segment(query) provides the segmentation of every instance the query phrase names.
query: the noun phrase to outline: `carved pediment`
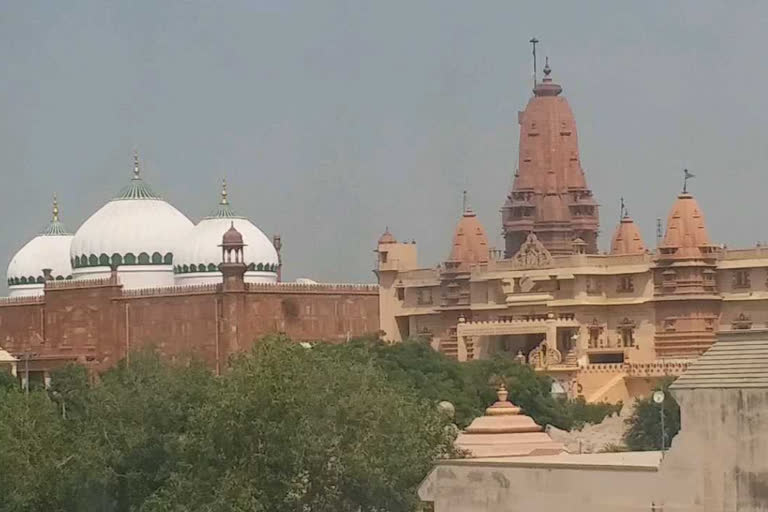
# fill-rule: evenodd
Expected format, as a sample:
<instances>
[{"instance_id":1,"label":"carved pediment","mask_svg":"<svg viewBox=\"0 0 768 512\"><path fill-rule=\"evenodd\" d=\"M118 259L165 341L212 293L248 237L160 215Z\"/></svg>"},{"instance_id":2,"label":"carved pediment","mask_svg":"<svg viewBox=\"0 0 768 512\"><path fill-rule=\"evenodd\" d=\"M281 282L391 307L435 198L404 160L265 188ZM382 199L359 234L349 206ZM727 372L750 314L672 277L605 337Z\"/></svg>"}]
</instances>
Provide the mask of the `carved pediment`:
<instances>
[{"instance_id":1,"label":"carved pediment","mask_svg":"<svg viewBox=\"0 0 768 512\"><path fill-rule=\"evenodd\" d=\"M530 233L527 238L518 251L512 258L513 264L515 268L540 268L551 267L553 264L553 259L551 255L544 245L538 240L535 234Z\"/></svg>"}]
</instances>

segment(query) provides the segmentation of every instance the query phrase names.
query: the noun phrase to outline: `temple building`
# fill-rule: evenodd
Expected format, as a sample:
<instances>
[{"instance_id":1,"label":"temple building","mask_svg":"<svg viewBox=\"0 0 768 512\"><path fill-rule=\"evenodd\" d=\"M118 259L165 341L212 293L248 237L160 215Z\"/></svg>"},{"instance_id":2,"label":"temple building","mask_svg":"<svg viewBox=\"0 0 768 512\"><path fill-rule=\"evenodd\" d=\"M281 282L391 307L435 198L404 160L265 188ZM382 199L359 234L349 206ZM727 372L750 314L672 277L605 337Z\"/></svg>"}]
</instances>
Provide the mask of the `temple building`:
<instances>
[{"instance_id":1,"label":"temple building","mask_svg":"<svg viewBox=\"0 0 768 512\"><path fill-rule=\"evenodd\" d=\"M13 256L8 267L9 298L0 298L0 352L24 364L24 372L17 372L22 380L46 382L51 370L70 362L84 363L92 372L99 372L130 356L132 351L151 346L170 359L200 359L220 373L233 353L249 348L260 336L280 332L302 341L339 341L378 331L378 286L366 284L325 284L309 281L281 283L280 236L271 240L252 222L234 211L224 182L218 203L211 213L196 224L153 191L142 176L138 158L134 157L133 174L127 186L70 234L59 219L59 205L55 198L51 223Z\"/></svg>"},{"instance_id":2,"label":"temple building","mask_svg":"<svg viewBox=\"0 0 768 512\"><path fill-rule=\"evenodd\" d=\"M418 336L429 339L436 350L461 361L504 355L522 361L553 377L559 390L592 401L617 401L647 394L660 378L678 375L721 335L742 338L768 331L768 248L727 249L712 240L706 227L703 210L686 186L676 199L672 197L665 233L657 247L649 247L623 204L607 253L597 251L598 219L597 203L587 185L579 157L575 119L559 85L554 83L548 65L543 80L537 83L525 111L520 114L519 170L501 213L506 252L492 250L486 230L469 207L460 216L446 260L436 266L420 267L415 243L400 243L388 229L379 240L376 274L379 278L381 327L387 338L396 341Z\"/></svg>"}]
</instances>

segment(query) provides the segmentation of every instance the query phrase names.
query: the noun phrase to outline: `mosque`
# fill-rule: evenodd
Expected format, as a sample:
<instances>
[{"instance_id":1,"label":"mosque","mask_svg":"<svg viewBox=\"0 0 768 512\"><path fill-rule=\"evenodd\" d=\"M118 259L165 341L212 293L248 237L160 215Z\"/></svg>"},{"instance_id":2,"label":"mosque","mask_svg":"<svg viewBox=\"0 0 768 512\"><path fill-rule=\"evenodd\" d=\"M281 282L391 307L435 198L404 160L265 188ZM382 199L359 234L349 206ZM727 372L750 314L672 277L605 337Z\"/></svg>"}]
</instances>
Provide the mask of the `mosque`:
<instances>
[{"instance_id":1,"label":"mosque","mask_svg":"<svg viewBox=\"0 0 768 512\"><path fill-rule=\"evenodd\" d=\"M23 381L46 381L54 368L72 362L84 363L94 374L130 356L133 351L151 346L170 359L200 358L219 373L233 353L246 349L261 336L272 333L285 333L295 339L339 341L378 331L378 286L363 284L319 284L306 279L290 283L282 282L281 239L277 235L270 240L254 223L234 211L223 182L219 202L210 214L196 224L153 191L143 178L136 155L130 183L72 233L61 222L58 201L54 198L52 219L46 228L22 247L11 259L7 273L9 297L0 299L0 351L11 355Z\"/></svg>"},{"instance_id":2,"label":"mosque","mask_svg":"<svg viewBox=\"0 0 768 512\"><path fill-rule=\"evenodd\" d=\"M182 213L155 193L142 178L138 158L135 154L132 181L110 201L88 218L73 235L68 231L59 218L59 206L54 198L53 216L49 226L24 246L11 260L7 274L10 297L38 296L43 294L46 280L84 280L108 278L114 268L124 289L152 288L179 285L211 284L221 281L219 244L223 233L232 225L242 234L245 242L244 257L247 268L244 279L248 283L277 283L280 267L279 236L272 241L248 219L236 214L229 203L225 181L222 186L220 203L210 214L195 225Z\"/></svg>"},{"instance_id":3,"label":"mosque","mask_svg":"<svg viewBox=\"0 0 768 512\"><path fill-rule=\"evenodd\" d=\"M399 243L388 228L378 241L377 273L380 286L381 328L392 341L420 336L429 339L436 350L462 361L503 355L530 365L554 379L553 391L594 401L617 401L647 394L661 378L679 375L718 338L752 339L768 332L768 247L727 249L710 239L702 209L686 185L691 173L685 172L685 186L671 204L664 234L654 248L647 245L624 205L607 253L599 253L597 244L599 224L598 203L589 188L579 154L576 120L559 84L554 82L548 62L541 81L536 81L531 99L519 116L519 162L512 187L501 208L501 226L504 236L504 251L493 249L476 214L467 205L456 227L448 257L437 266L419 267L416 243Z\"/></svg>"}]
</instances>

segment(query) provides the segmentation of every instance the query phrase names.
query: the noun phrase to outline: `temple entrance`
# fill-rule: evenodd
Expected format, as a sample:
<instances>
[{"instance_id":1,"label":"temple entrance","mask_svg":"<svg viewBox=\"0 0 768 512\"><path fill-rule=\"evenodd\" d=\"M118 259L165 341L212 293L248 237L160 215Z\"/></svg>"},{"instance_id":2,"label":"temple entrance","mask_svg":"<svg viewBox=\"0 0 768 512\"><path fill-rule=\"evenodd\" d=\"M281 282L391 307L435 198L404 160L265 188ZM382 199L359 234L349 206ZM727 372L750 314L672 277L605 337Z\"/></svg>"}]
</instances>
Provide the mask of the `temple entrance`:
<instances>
[{"instance_id":1,"label":"temple entrance","mask_svg":"<svg viewBox=\"0 0 768 512\"><path fill-rule=\"evenodd\" d=\"M487 357L499 356L513 358L521 353L525 356L527 361L528 355L531 351L544 341L546 337L546 333L534 333L532 334L521 334L507 335L487 336L486 349L484 355Z\"/></svg>"}]
</instances>

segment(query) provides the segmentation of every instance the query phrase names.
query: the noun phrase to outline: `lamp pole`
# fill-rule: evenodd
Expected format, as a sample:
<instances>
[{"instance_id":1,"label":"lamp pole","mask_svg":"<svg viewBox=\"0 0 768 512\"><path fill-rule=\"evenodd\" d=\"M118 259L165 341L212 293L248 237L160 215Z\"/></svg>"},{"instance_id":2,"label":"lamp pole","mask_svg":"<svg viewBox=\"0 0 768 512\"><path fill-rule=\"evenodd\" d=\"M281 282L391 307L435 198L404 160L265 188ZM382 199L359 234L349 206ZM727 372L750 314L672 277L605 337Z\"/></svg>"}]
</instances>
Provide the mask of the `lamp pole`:
<instances>
[{"instance_id":1,"label":"lamp pole","mask_svg":"<svg viewBox=\"0 0 768 512\"><path fill-rule=\"evenodd\" d=\"M661 441L661 450L663 454L665 447L665 421L663 403L665 399L665 395L664 392L659 390L653 393L653 401L659 405L660 409Z\"/></svg>"}]
</instances>

